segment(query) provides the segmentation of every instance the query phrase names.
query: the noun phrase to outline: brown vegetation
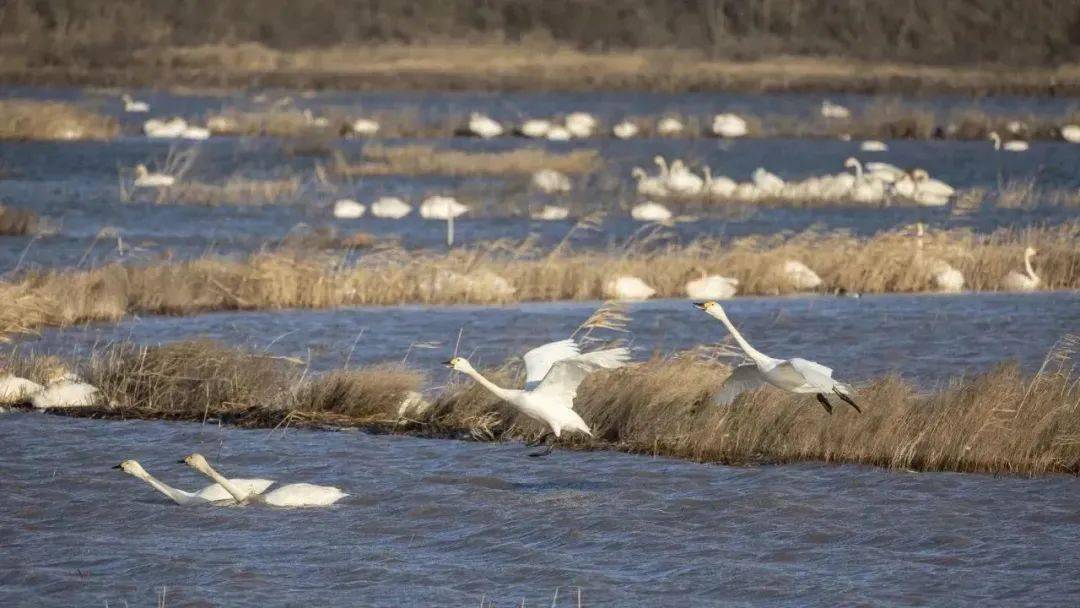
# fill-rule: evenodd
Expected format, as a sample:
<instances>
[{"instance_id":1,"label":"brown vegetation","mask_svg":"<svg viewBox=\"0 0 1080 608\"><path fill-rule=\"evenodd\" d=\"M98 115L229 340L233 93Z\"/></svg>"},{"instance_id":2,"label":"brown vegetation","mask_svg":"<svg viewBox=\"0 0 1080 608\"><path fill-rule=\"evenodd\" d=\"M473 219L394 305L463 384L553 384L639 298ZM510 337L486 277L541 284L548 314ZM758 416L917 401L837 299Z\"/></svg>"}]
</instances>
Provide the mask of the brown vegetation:
<instances>
[{"instance_id":1,"label":"brown vegetation","mask_svg":"<svg viewBox=\"0 0 1080 608\"><path fill-rule=\"evenodd\" d=\"M214 310L313 308L366 305L490 303L603 299L605 282L620 274L636 275L657 290L657 297L685 297L685 283L709 272L739 279L740 295L788 294L796 290L780 270L786 260L801 260L821 276L823 292L887 293L935 291L929 260L945 260L964 274L967 290L995 291L1008 271L1022 268L1023 249L1032 244L1040 250L1034 262L1044 289L1080 289L1080 223L1055 228L1002 231L986 236L963 231L933 232L925 237L921 257L909 232L887 232L865 239L840 233L740 238L728 243L705 239L686 246L637 246L621 250L576 252L560 248L544 254L526 245L511 247L501 242L443 253L380 249L348 264L339 256L301 252L260 253L240 261L209 257L184 262L142 266L110 265L87 271L62 270L28 275L13 282L0 282L0 333L28 332L43 326L61 326L90 321L115 321L129 314L186 314Z\"/></svg>"},{"instance_id":2,"label":"brown vegetation","mask_svg":"<svg viewBox=\"0 0 1080 608\"><path fill-rule=\"evenodd\" d=\"M592 149L580 149L562 153L553 152L539 148L526 148L500 152L475 152L441 149L431 146L418 145L404 146L378 146L369 144L363 149L364 162L351 164L339 153L335 155L331 170L339 175L354 176L403 174L480 175L530 174L541 169L551 169L570 174L587 173L597 170L601 165L601 160L597 151Z\"/></svg>"},{"instance_id":3,"label":"brown vegetation","mask_svg":"<svg viewBox=\"0 0 1080 608\"><path fill-rule=\"evenodd\" d=\"M562 444L587 449L606 449L728 463L818 461L867 464L900 469L1036 474L1060 472L1080 474L1080 388L1072 356L1077 340L1067 337L1037 374L1025 377L1015 365L1004 365L979 376L957 379L937 392L923 393L896 375L872 380L857 387L864 414L845 409L826 416L811 395L796 395L765 387L742 396L729 407L716 407L707 402L730 369L712 359L685 353L590 377L580 389L574 406L591 427L596 438L564 437ZM542 431L470 381L452 384L429 410L403 419L398 413L401 402L423 382L420 374L397 365L339 371L308 377L295 360L245 352L209 342L184 342L154 348L120 344L95 353L80 371L101 390L109 406L68 410L74 415L228 421L243 425L273 427L290 424L349 426L434 437L470 437L480 440L533 439ZM10 355L4 363L14 372L36 379L55 361ZM506 365L496 377L507 385L515 382L514 365Z\"/></svg>"},{"instance_id":4,"label":"brown vegetation","mask_svg":"<svg viewBox=\"0 0 1080 608\"><path fill-rule=\"evenodd\" d=\"M71 104L62 102L21 99L0 100L0 139L35 140L99 140L110 139L118 134L118 126L115 120Z\"/></svg>"},{"instance_id":5,"label":"brown vegetation","mask_svg":"<svg viewBox=\"0 0 1080 608\"><path fill-rule=\"evenodd\" d=\"M211 184L195 181L181 180L173 186L153 190L156 202L163 204L168 203L214 206L219 205L256 205L290 203L297 201L303 185L299 176L279 179L252 179L236 176L232 176L223 184Z\"/></svg>"},{"instance_id":6,"label":"brown vegetation","mask_svg":"<svg viewBox=\"0 0 1080 608\"><path fill-rule=\"evenodd\" d=\"M37 214L29 210L9 207L0 203L0 236L23 236L33 234L37 232L39 225L39 220Z\"/></svg>"}]
</instances>

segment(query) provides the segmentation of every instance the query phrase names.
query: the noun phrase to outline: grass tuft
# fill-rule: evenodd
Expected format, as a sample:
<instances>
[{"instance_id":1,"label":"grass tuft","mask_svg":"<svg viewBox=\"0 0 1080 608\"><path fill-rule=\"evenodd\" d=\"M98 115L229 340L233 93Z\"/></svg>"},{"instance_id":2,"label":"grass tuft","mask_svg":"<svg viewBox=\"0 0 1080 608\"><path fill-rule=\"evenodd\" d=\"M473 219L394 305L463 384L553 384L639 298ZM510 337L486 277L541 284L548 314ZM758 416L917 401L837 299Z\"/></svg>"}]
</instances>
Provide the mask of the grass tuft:
<instances>
[{"instance_id":1,"label":"grass tuft","mask_svg":"<svg viewBox=\"0 0 1080 608\"><path fill-rule=\"evenodd\" d=\"M106 140L115 137L119 133L119 128L115 120L69 103L20 99L0 100L0 139L33 140Z\"/></svg>"}]
</instances>

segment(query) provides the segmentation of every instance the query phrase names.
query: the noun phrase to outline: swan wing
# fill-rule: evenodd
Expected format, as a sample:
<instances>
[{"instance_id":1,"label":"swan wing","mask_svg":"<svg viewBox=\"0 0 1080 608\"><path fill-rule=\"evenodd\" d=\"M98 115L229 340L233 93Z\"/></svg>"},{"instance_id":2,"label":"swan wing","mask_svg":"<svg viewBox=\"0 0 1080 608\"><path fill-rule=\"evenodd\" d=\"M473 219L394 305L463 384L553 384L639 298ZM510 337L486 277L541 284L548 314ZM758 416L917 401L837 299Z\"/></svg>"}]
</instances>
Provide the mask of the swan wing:
<instances>
[{"instance_id":1,"label":"swan wing","mask_svg":"<svg viewBox=\"0 0 1080 608\"><path fill-rule=\"evenodd\" d=\"M725 379L720 388L711 398L711 404L718 406L725 406L731 404L739 394L758 388L766 382L755 364L745 364L735 368L729 376Z\"/></svg>"},{"instance_id":2,"label":"swan wing","mask_svg":"<svg viewBox=\"0 0 1080 608\"><path fill-rule=\"evenodd\" d=\"M629 361L630 355L630 350L624 346L616 348L596 351L579 355L572 358L574 359L604 369L615 369L623 366Z\"/></svg>"},{"instance_id":3,"label":"swan wing","mask_svg":"<svg viewBox=\"0 0 1080 608\"><path fill-rule=\"evenodd\" d=\"M548 373L532 392L537 395L541 395L557 400L569 402L572 409L572 403L577 393L577 389L587 376L600 368L587 362L573 359L567 359L554 364Z\"/></svg>"},{"instance_id":4,"label":"swan wing","mask_svg":"<svg viewBox=\"0 0 1080 608\"><path fill-rule=\"evenodd\" d=\"M837 383L832 377L833 369L812 361L796 358L794 358L789 361L790 366L804 378L806 384L819 389L825 392L831 392Z\"/></svg>"},{"instance_id":5,"label":"swan wing","mask_svg":"<svg viewBox=\"0 0 1080 608\"><path fill-rule=\"evenodd\" d=\"M261 494L266 491L268 487L272 485L275 481L266 479L251 479L235 478L229 480L235 485L249 496ZM211 502L224 501L234 501L234 499L220 484L214 483L203 488L194 494L195 496Z\"/></svg>"},{"instance_id":6,"label":"swan wing","mask_svg":"<svg viewBox=\"0 0 1080 608\"><path fill-rule=\"evenodd\" d=\"M295 483L280 487L264 495L263 502L270 505L287 507L324 506L329 505L348 495L338 488L329 486L323 486L306 483Z\"/></svg>"},{"instance_id":7,"label":"swan wing","mask_svg":"<svg viewBox=\"0 0 1080 608\"><path fill-rule=\"evenodd\" d=\"M554 364L559 361L576 357L580 354L580 350L574 339L567 339L549 343L532 349L524 354L523 358L526 370L526 388L535 387L548 374Z\"/></svg>"}]
</instances>

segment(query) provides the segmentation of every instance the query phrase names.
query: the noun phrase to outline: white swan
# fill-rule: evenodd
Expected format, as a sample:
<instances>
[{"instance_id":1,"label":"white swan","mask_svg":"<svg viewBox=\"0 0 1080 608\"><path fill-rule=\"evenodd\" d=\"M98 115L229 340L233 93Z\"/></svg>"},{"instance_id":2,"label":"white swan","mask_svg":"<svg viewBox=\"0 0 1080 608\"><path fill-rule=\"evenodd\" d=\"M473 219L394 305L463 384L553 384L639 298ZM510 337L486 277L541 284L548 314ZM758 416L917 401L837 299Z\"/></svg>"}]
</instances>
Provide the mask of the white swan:
<instances>
[{"instance_id":1,"label":"white swan","mask_svg":"<svg viewBox=\"0 0 1080 608\"><path fill-rule=\"evenodd\" d=\"M188 127L187 123L183 118L176 117L168 120L154 119L150 119L144 122L143 129L145 134L151 138L180 138Z\"/></svg>"},{"instance_id":2,"label":"white swan","mask_svg":"<svg viewBox=\"0 0 1080 608\"><path fill-rule=\"evenodd\" d=\"M703 300L711 300L728 299L736 295L739 282L737 279L715 275L704 276L704 272L702 277L686 283L685 290L688 297L692 299Z\"/></svg>"},{"instance_id":3,"label":"white swan","mask_svg":"<svg viewBox=\"0 0 1080 608\"><path fill-rule=\"evenodd\" d=\"M1029 145L1026 141L1018 140L1011 140L1003 143L1002 139L997 132L990 132L988 136L991 141L993 142L994 150L998 151L1003 150L1013 152L1021 152L1029 150Z\"/></svg>"},{"instance_id":4,"label":"white swan","mask_svg":"<svg viewBox=\"0 0 1080 608\"><path fill-rule=\"evenodd\" d=\"M565 207L553 205L545 205L541 210L530 214L531 219L545 221L554 221L565 220L569 215L569 209Z\"/></svg>"},{"instance_id":5,"label":"white swan","mask_svg":"<svg viewBox=\"0 0 1080 608\"><path fill-rule=\"evenodd\" d=\"M618 276L607 281L604 285L604 293L606 297L616 300L623 301L643 301L655 295L656 291L641 279L633 276Z\"/></svg>"},{"instance_id":6,"label":"white swan","mask_svg":"<svg viewBox=\"0 0 1080 608\"><path fill-rule=\"evenodd\" d=\"M748 131L748 127L746 121L738 115L730 113L720 114L714 116L711 128L714 135L725 138L738 138L747 135Z\"/></svg>"},{"instance_id":7,"label":"white swan","mask_svg":"<svg viewBox=\"0 0 1080 608\"><path fill-rule=\"evenodd\" d=\"M596 119L590 114L581 111L568 114L564 121L566 130L573 138L586 138L590 137L597 125Z\"/></svg>"},{"instance_id":8,"label":"white swan","mask_svg":"<svg viewBox=\"0 0 1080 608\"><path fill-rule=\"evenodd\" d=\"M531 181L532 185L546 194L557 194L566 193L571 190L571 182L568 176L557 170L544 168L537 171L532 174Z\"/></svg>"},{"instance_id":9,"label":"white swan","mask_svg":"<svg viewBox=\"0 0 1080 608\"><path fill-rule=\"evenodd\" d=\"M679 119L672 117L665 117L660 120L657 125L657 131L658 135L667 137L676 136L682 133L684 129L684 125Z\"/></svg>"},{"instance_id":10,"label":"white swan","mask_svg":"<svg viewBox=\"0 0 1080 608\"><path fill-rule=\"evenodd\" d=\"M606 367L610 368L622 366L629 353L624 347L589 354L615 363L609 366L601 365L580 356L553 361L544 375L532 374L531 387L523 390L501 388L485 378L471 366L466 358L456 357L444 363L452 369L467 374L495 395L510 404L522 414L546 426L547 430L534 445L545 445L552 435L557 439L565 431L578 431L592 436L589 427L573 409L573 402L580 384L590 374ZM548 443L545 450L529 454L531 456L541 456L549 454L553 447ZM538 370L544 366L539 364L534 367ZM530 363L526 359L527 371ZM545 356L543 363L548 362Z\"/></svg>"},{"instance_id":11,"label":"white swan","mask_svg":"<svg viewBox=\"0 0 1080 608\"><path fill-rule=\"evenodd\" d=\"M671 163L671 166L666 179L666 185L668 190L677 195L692 196L700 194L705 183L704 179L690 171L681 160L677 159Z\"/></svg>"},{"instance_id":12,"label":"white swan","mask_svg":"<svg viewBox=\"0 0 1080 608\"><path fill-rule=\"evenodd\" d=\"M845 160L844 167L855 169L855 178L850 188L847 196L851 200L858 203L876 204L884 201L886 192L883 182L868 177L864 175L861 163L855 157L850 157Z\"/></svg>"},{"instance_id":13,"label":"white swan","mask_svg":"<svg viewBox=\"0 0 1080 608\"><path fill-rule=\"evenodd\" d=\"M782 267L782 272L796 290L802 290L814 289L818 287L822 284L822 279L811 269L802 262L795 260L786 260Z\"/></svg>"},{"instance_id":14,"label":"white swan","mask_svg":"<svg viewBox=\"0 0 1080 608\"><path fill-rule=\"evenodd\" d=\"M1067 142L1072 143L1080 143L1080 125L1071 124L1063 126L1060 130L1062 139Z\"/></svg>"},{"instance_id":15,"label":"white swan","mask_svg":"<svg viewBox=\"0 0 1080 608\"><path fill-rule=\"evenodd\" d=\"M400 219L408 215L412 212L412 207L408 203L397 197L381 197L371 204L371 209L372 215L378 218L391 219Z\"/></svg>"},{"instance_id":16,"label":"white swan","mask_svg":"<svg viewBox=\"0 0 1080 608\"><path fill-rule=\"evenodd\" d=\"M823 117L833 119L845 119L850 117L850 113L849 109L841 105L832 102L828 100L824 100L821 105L820 112Z\"/></svg>"},{"instance_id":17,"label":"white swan","mask_svg":"<svg viewBox=\"0 0 1080 608\"><path fill-rule=\"evenodd\" d=\"M528 119L522 123L518 129L518 133L525 137L534 138L545 138L552 126L551 120L542 119Z\"/></svg>"},{"instance_id":18,"label":"white swan","mask_svg":"<svg viewBox=\"0 0 1080 608\"><path fill-rule=\"evenodd\" d=\"M1031 263L1031 258L1037 254L1037 250L1030 246L1025 249L1024 258L1024 274L1014 270L1009 272L1002 280L1002 285L1006 290L1015 291L1032 291L1038 288L1041 278L1035 273Z\"/></svg>"},{"instance_id":19,"label":"white swan","mask_svg":"<svg viewBox=\"0 0 1080 608\"><path fill-rule=\"evenodd\" d=\"M860 150L867 152L884 152L888 150L888 146L884 142L876 140L868 140L862 142L860 145Z\"/></svg>"},{"instance_id":20,"label":"white swan","mask_svg":"<svg viewBox=\"0 0 1080 608\"><path fill-rule=\"evenodd\" d=\"M673 217L672 212L659 203L650 201L634 206L631 210L631 218L638 221L652 222L667 221Z\"/></svg>"},{"instance_id":21,"label":"white swan","mask_svg":"<svg viewBox=\"0 0 1080 608\"><path fill-rule=\"evenodd\" d=\"M875 178L886 183L893 183L900 179L907 174L904 170L892 164L881 162L867 162L864 167L866 172Z\"/></svg>"},{"instance_id":22,"label":"white swan","mask_svg":"<svg viewBox=\"0 0 1080 608\"><path fill-rule=\"evenodd\" d=\"M340 199L334 202L333 211L333 217L340 219L357 219L362 217L365 213L366 209L364 205L352 199Z\"/></svg>"},{"instance_id":23,"label":"white swan","mask_svg":"<svg viewBox=\"0 0 1080 608\"><path fill-rule=\"evenodd\" d=\"M714 178L711 173L711 168L707 166L704 169L705 180L704 182L703 191L710 196L721 198L730 198L735 194L737 187L737 183L729 177L721 176Z\"/></svg>"},{"instance_id":24,"label":"white swan","mask_svg":"<svg viewBox=\"0 0 1080 608\"><path fill-rule=\"evenodd\" d=\"M31 397L31 402L34 407L40 409L95 406L100 396L99 390L95 387L84 382L75 374L58 369L43 389Z\"/></svg>"},{"instance_id":25,"label":"white swan","mask_svg":"<svg viewBox=\"0 0 1080 608\"><path fill-rule=\"evenodd\" d=\"M666 182L662 177L656 176L649 176L641 167L634 167L630 174L637 180L637 184L636 188L638 193L648 197L666 198L669 194Z\"/></svg>"},{"instance_id":26,"label":"white swan","mask_svg":"<svg viewBox=\"0 0 1080 608\"><path fill-rule=\"evenodd\" d=\"M555 364L561 361L578 361L605 369L615 369L623 366L629 359L629 350L622 347L591 352L582 354L579 345L572 339L564 339L539 346L528 351L522 356L526 371L525 390L532 390L540 384Z\"/></svg>"},{"instance_id":27,"label":"white swan","mask_svg":"<svg viewBox=\"0 0 1080 608\"><path fill-rule=\"evenodd\" d=\"M624 120L614 126L612 132L615 137L621 139L629 139L638 135L639 129L637 125L628 120Z\"/></svg>"},{"instance_id":28,"label":"white swan","mask_svg":"<svg viewBox=\"0 0 1080 608\"><path fill-rule=\"evenodd\" d=\"M196 492L188 492L169 486L151 475L135 460L126 460L113 467L144 481L177 504L187 506L222 502L235 503L235 500L224 487L217 483L209 485ZM266 479L237 479L229 480L247 494L262 494L274 481Z\"/></svg>"},{"instance_id":29,"label":"white swan","mask_svg":"<svg viewBox=\"0 0 1080 608\"><path fill-rule=\"evenodd\" d=\"M329 120L325 117L314 115L310 109L304 109L302 113L303 117L310 126L318 128L324 128L329 126Z\"/></svg>"},{"instance_id":30,"label":"white swan","mask_svg":"<svg viewBox=\"0 0 1080 608\"><path fill-rule=\"evenodd\" d=\"M211 135L211 129L189 124L184 129L180 134L180 138L191 140L207 140Z\"/></svg>"},{"instance_id":31,"label":"white swan","mask_svg":"<svg viewBox=\"0 0 1080 608\"><path fill-rule=\"evenodd\" d=\"M546 139L550 141L568 141L573 138L571 132L561 125L553 125L546 134Z\"/></svg>"},{"instance_id":32,"label":"white swan","mask_svg":"<svg viewBox=\"0 0 1080 608\"><path fill-rule=\"evenodd\" d=\"M480 113L472 112L468 124L468 130L474 135L485 139L497 137L503 134L503 127L496 121Z\"/></svg>"},{"instance_id":33,"label":"white swan","mask_svg":"<svg viewBox=\"0 0 1080 608\"><path fill-rule=\"evenodd\" d=\"M138 164L135 168L135 177L133 185L138 188L152 188L169 187L174 185L176 180L175 176L164 173L157 172L151 173L144 164Z\"/></svg>"},{"instance_id":34,"label":"white swan","mask_svg":"<svg viewBox=\"0 0 1080 608\"><path fill-rule=\"evenodd\" d=\"M202 455L196 453L188 456L182 461L217 482L240 504L257 503L281 507L305 507L328 506L349 495L338 488L304 483L295 483L278 487L264 494L254 494L234 484L211 467Z\"/></svg>"},{"instance_id":35,"label":"white swan","mask_svg":"<svg viewBox=\"0 0 1080 608\"><path fill-rule=\"evenodd\" d=\"M423 200L420 206L420 214L422 218L442 220L452 219L462 215L470 209L467 206L459 202L453 197L436 195L427 197Z\"/></svg>"},{"instance_id":36,"label":"white swan","mask_svg":"<svg viewBox=\"0 0 1080 608\"><path fill-rule=\"evenodd\" d=\"M43 390L42 385L27 379L15 376L9 373L0 377L0 405L10 405L24 403L31 400L32 396Z\"/></svg>"},{"instance_id":37,"label":"white swan","mask_svg":"<svg viewBox=\"0 0 1080 608\"><path fill-rule=\"evenodd\" d=\"M766 384L790 392L804 394L815 394L819 402L830 415L833 408L827 397L834 395L861 413L861 408L853 401L853 387L832 378L833 369L812 361L798 358L783 360L770 357L753 348L741 335L728 318L724 310L716 301L694 304L723 323L743 351L754 363L736 367L711 400L717 405L728 405L740 394Z\"/></svg>"},{"instance_id":38,"label":"white swan","mask_svg":"<svg viewBox=\"0 0 1080 608\"><path fill-rule=\"evenodd\" d=\"M126 93L121 96L124 103L124 111L130 113L144 113L149 112L150 108L149 104L144 101L135 100L128 94Z\"/></svg>"},{"instance_id":39,"label":"white swan","mask_svg":"<svg viewBox=\"0 0 1080 608\"><path fill-rule=\"evenodd\" d=\"M379 131L381 127L380 123L375 120L366 118L356 118L349 125L349 129L353 135L363 137L371 137L376 135Z\"/></svg>"},{"instance_id":40,"label":"white swan","mask_svg":"<svg viewBox=\"0 0 1080 608\"><path fill-rule=\"evenodd\" d=\"M963 274L946 261L932 258L923 260L923 239L925 231L923 223L919 221L916 225L916 239L917 249L915 262L919 266L923 266L930 275L937 290L944 293L958 293L963 290L965 283Z\"/></svg>"},{"instance_id":41,"label":"white swan","mask_svg":"<svg viewBox=\"0 0 1080 608\"><path fill-rule=\"evenodd\" d=\"M752 174L752 179L760 194L767 196L774 196L780 193L785 184L783 179L768 171L762 167L758 167Z\"/></svg>"}]
</instances>

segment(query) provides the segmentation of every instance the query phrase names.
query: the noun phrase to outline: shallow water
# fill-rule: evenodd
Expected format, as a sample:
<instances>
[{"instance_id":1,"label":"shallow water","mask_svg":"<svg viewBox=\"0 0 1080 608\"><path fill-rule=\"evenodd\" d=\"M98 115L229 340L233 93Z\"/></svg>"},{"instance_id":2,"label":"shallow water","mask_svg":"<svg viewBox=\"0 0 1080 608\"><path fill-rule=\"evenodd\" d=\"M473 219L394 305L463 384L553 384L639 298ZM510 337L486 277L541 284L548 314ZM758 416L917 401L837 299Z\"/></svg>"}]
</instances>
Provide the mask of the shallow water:
<instances>
[{"instance_id":1,"label":"shallow water","mask_svg":"<svg viewBox=\"0 0 1080 608\"><path fill-rule=\"evenodd\" d=\"M760 605L840 606L877 605L909 606L1072 605L1080 595L1078 544L1080 540L1080 486L1072 476L1029 479L962 474L914 474L850 466L800 465L736 468L609 453L557 452L539 461L524 457L521 446L298 430L274 433L184 423L95 421L31 414L0 415L0 573L0 605L9 606L150 606L164 586L167 606L468 606L485 599L499 605L544 605L575 606L579 587L583 606ZM310 510L175 506L143 483L108 467L132 457L164 480L191 489L207 482L176 460L197 449L229 474L338 485L353 495L331 508Z\"/></svg>"},{"instance_id":2,"label":"shallow water","mask_svg":"<svg viewBox=\"0 0 1080 608\"><path fill-rule=\"evenodd\" d=\"M1027 371L1035 371L1058 339L1080 330L1080 293L1057 293L932 296L891 295L848 298L823 297L741 298L724 303L729 315L758 349L778 357L803 356L833 367L839 377L853 382L895 372L930 388L952 377L985 370L1002 361L1017 360ZM316 371L387 361L403 361L428 373L429 384L437 385L447 376L440 364L457 351L478 366L497 365L539 344L568 337L600 304L595 302L484 307L368 307L322 311L232 312L186 317L152 317L132 319L118 324L45 330L40 338L17 344L17 350L85 357L92 348L125 339L149 345L200 337L305 360ZM627 340L638 359L729 339L722 325L682 300L658 300L628 306L631 319L626 333L598 333L594 338Z\"/></svg>"}]
</instances>

